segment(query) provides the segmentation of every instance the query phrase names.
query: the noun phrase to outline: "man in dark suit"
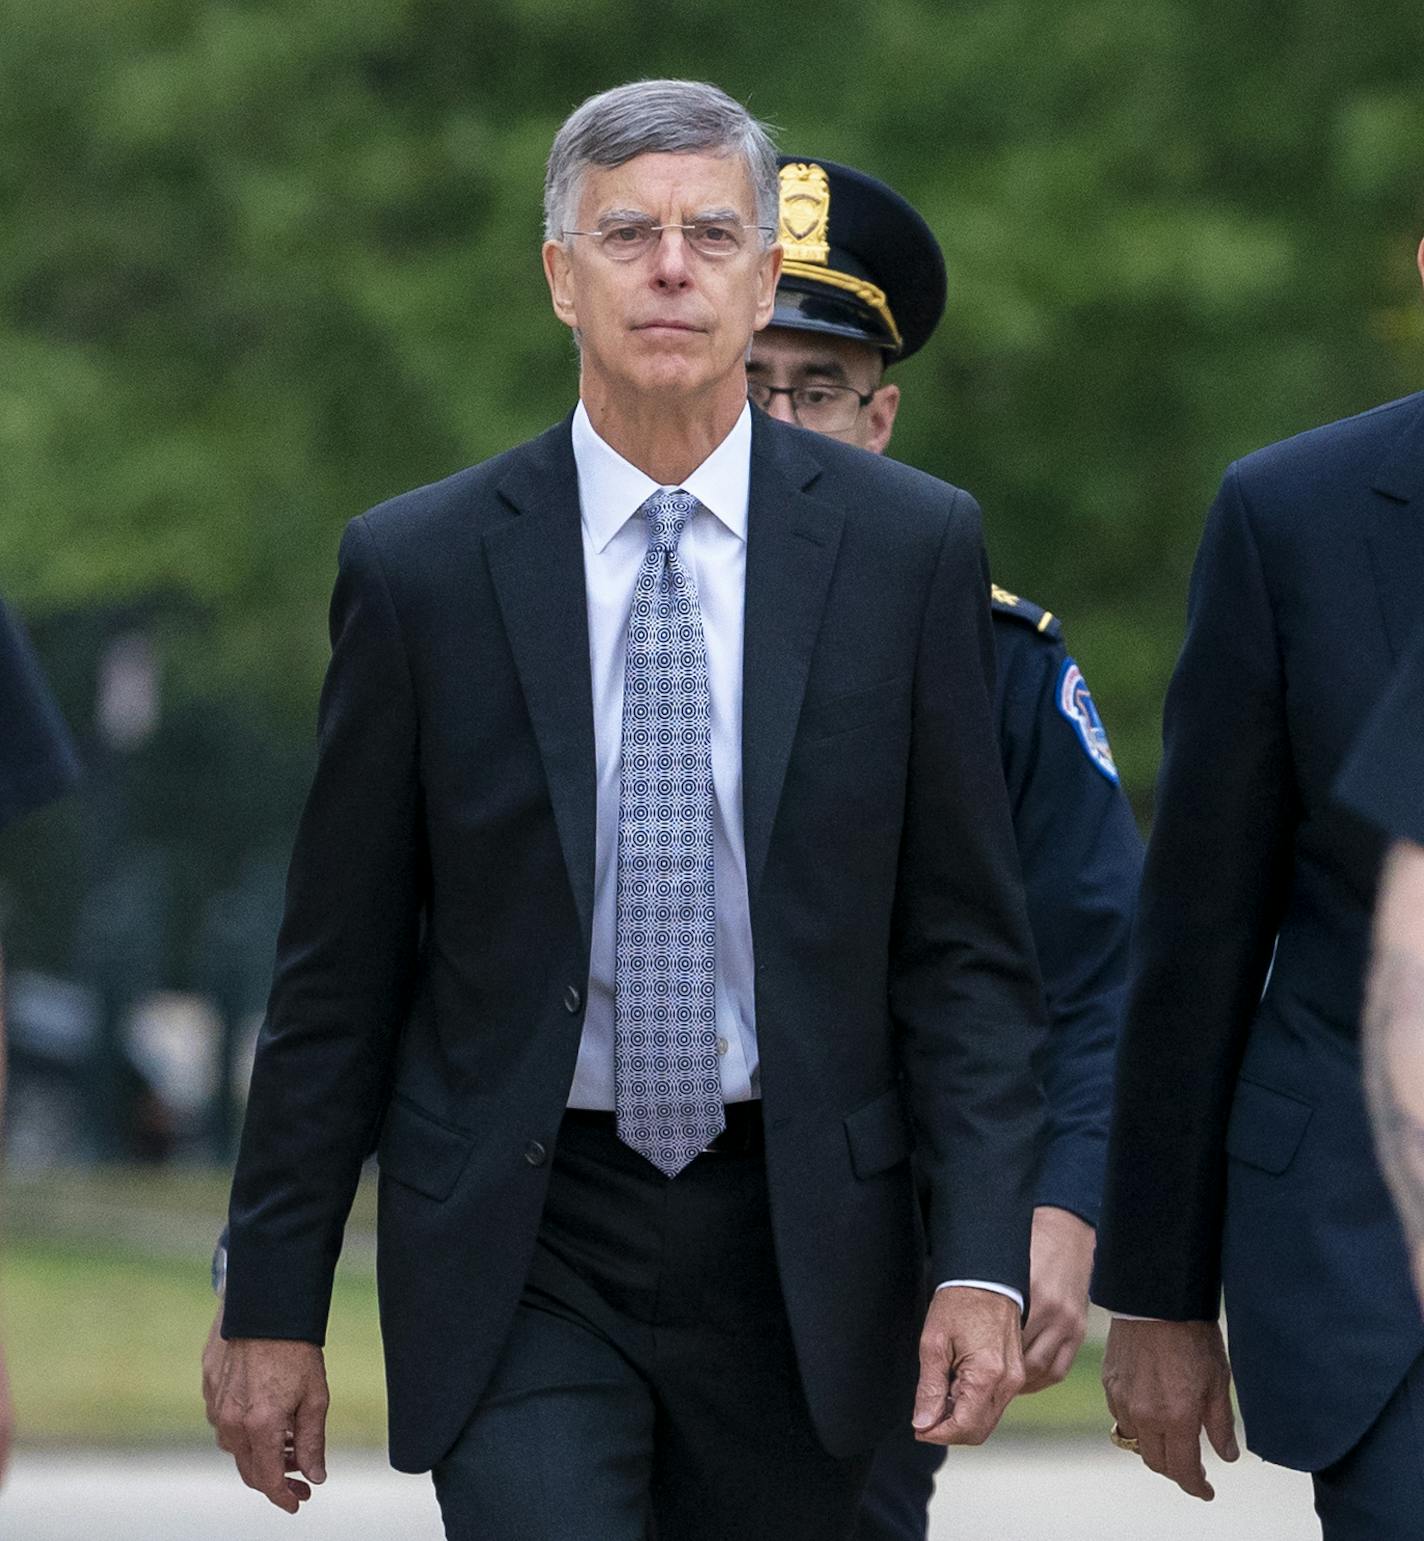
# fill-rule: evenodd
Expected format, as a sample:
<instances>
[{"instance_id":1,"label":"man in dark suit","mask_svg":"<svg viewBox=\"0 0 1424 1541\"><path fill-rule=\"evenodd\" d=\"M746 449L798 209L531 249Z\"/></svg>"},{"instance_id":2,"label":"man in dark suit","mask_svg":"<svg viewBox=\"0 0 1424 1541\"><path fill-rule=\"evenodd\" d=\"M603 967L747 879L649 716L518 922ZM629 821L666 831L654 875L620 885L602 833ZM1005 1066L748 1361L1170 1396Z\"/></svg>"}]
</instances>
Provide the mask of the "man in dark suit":
<instances>
[{"instance_id":1,"label":"man in dark suit","mask_svg":"<svg viewBox=\"0 0 1424 1541\"><path fill-rule=\"evenodd\" d=\"M1059 618L996 585L990 591L996 659L995 719L1050 1024L1043 1076L1049 1128L1036 1179L1030 1266L1030 1311L1025 1329L1025 1391L1041 1390L1064 1379L1083 1340L1110 1108L1112 1069L1125 984L1127 943L1141 864L1141 842L1098 713L1078 665L1065 650ZM927 343L943 314L947 281L941 247L917 210L879 179L832 161L781 157L781 271L772 323L755 337L748 369L752 400L772 415L881 454L889 447L902 392L884 373ZM899 1425L881 1442L862 1501L857 1541L925 1541L934 1481L947 1452Z\"/></svg>"},{"instance_id":2,"label":"man in dark suit","mask_svg":"<svg viewBox=\"0 0 1424 1541\"><path fill-rule=\"evenodd\" d=\"M28 640L0 601L0 829L69 790L77 776L77 765L69 733L42 677ZM13 1412L3 1350L0 1346L0 1478L7 1467L13 1430ZM3 1118L5 1080L4 961L0 951L0 1123Z\"/></svg>"},{"instance_id":3,"label":"man in dark suit","mask_svg":"<svg viewBox=\"0 0 1424 1541\"><path fill-rule=\"evenodd\" d=\"M310 1480L324 1477L322 1337L340 1234L365 1151L379 1141L379 1285L395 1465L433 1471L449 1537L641 1541L650 1522L669 1540L848 1535L870 1445L905 1410L924 1283L911 1145L931 1180L929 1227L936 1288L921 1337L915 1425L941 1442L982 1441L1022 1379L1019 1337L1040 1103L1032 1072L1040 1003L991 718L992 661L984 561L972 499L926 476L750 413L743 362L752 332L770 318L778 266L775 156L758 125L714 87L646 81L590 99L559 130L546 181L545 269L555 311L579 339L580 403L572 418L530 444L369 512L344 538L316 773L293 859L273 993L257 1056L232 1199L219 1430L247 1482L294 1511Z\"/></svg>"},{"instance_id":4,"label":"man in dark suit","mask_svg":"<svg viewBox=\"0 0 1424 1541\"><path fill-rule=\"evenodd\" d=\"M1364 1017L1365 1083L1380 1161L1405 1229L1418 1295L1424 1304L1424 633L1405 660L1350 756L1336 791L1344 804L1379 828L1391 841L1379 887Z\"/></svg>"},{"instance_id":5,"label":"man in dark suit","mask_svg":"<svg viewBox=\"0 0 1424 1541\"><path fill-rule=\"evenodd\" d=\"M1329 1541L1417 1536L1424 1481L1417 1419L1424 1404L1424 1330L1412 1296L1403 1239L1372 1149L1361 1086L1359 1035L1361 984L1382 839L1331 796L1343 760L1414 633L1424 569L1424 395L1407 398L1250 455L1229 470L1208 521L1192 579L1187 634L1164 710L1165 753L1137 920L1093 1297L1122 1317L1112 1324L1103 1376L1118 1438L1190 1493L1211 1497L1199 1454L1202 1428L1221 1455L1236 1455L1227 1365L1217 1321L1223 1285L1233 1367L1249 1446L1266 1459L1314 1474L1317 1510Z\"/></svg>"}]
</instances>

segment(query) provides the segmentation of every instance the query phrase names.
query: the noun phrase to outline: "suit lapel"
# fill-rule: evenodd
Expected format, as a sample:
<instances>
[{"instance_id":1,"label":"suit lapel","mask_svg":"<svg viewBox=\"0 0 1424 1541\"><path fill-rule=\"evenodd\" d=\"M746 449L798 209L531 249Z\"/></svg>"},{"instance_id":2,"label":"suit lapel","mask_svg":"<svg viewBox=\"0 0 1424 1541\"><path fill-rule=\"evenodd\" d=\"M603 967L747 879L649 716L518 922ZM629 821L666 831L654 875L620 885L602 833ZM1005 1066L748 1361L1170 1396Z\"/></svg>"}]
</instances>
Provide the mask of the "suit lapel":
<instances>
[{"instance_id":1,"label":"suit lapel","mask_svg":"<svg viewBox=\"0 0 1424 1541\"><path fill-rule=\"evenodd\" d=\"M1421 598L1424 587L1424 405L1420 407L1373 478L1374 502L1366 532L1383 612L1383 621L1396 662L1406 653L1411 639L1418 634Z\"/></svg>"},{"instance_id":2,"label":"suit lapel","mask_svg":"<svg viewBox=\"0 0 1424 1541\"><path fill-rule=\"evenodd\" d=\"M844 520L838 510L806 493L821 467L793 435L781 433L760 414L754 412L749 503L743 663L743 814L748 890L753 895L759 887Z\"/></svg>"},{"instance_id":3,"label":"suit lapel","mask_svg":"<svg viewBox=\"0 0 1424 1541\"><path fill-rule=\"evenodd\" d=\"M518 515L486 534L484 549L544 767L557 828L586 944L591 934L594 878L596 779L591 676L577 474L568 419L515 454L498 490Z\"/></svg>"}]
</instances>

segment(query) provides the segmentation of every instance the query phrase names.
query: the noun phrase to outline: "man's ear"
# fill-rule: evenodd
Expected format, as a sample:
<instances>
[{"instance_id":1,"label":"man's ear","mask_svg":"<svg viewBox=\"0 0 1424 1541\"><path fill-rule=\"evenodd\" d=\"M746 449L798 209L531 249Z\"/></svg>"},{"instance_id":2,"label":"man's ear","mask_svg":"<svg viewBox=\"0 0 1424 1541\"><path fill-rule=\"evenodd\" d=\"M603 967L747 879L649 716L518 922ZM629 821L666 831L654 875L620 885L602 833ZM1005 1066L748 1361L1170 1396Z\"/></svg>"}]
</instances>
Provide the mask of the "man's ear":
<instances>
[{"instance_id":1,"label":"man's ear","mask_svg":"<svg viewBox=\"0 0 1424 1541\"><path fill-rule=\"evenodd\" d=\"M1424 241L1421 242L1416 255L1417 265L1421 275L1421 279L1424 279Z\"/></svg>"},{"instance_id":2,"label":"man's ear","mask_svg":"<svg viewBox=\"0 0 1424 1541\"><path fill-rule=\"evenodd\" d=\"M897 383L882 384L866 407L868 426L866 448L875 453L883 453L889 445L900 400L900 389Z\"/></svg>"},{"instance_id":3,"label":"man's ear","mask_svg":"<svg viewBox=\"0 0 1424 1541\"><path fill-rule=\"evenodd\" d=\"M777 242L763 252L759 261L757 306L753 327L754 331L764 329L771 320L775 306L775 295L783 260L783 246Z\"/></svg>"},{"instance_id":4,"label":"man's ear","mask_svg":"<svg viewBox=\"0 0 1424 1541\"><path fill-rule=\"evenodd\" d=\"M563 243L548 239L542 246L542 262L550 293L552 306L558 319L571 328L577 328L578 323L573 293L573 284L570 252Z\"/></svg>"}]
</instances>

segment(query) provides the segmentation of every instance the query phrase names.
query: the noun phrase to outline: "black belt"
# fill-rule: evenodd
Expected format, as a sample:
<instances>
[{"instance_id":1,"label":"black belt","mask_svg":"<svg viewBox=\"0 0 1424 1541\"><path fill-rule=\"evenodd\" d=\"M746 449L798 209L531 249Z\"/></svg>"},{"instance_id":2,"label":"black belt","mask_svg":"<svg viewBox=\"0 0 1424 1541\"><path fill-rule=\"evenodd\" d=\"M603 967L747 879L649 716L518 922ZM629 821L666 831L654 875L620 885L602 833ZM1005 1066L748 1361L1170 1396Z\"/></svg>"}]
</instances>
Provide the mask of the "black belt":
<instances>
[{"instance_id":1,"label":"black belt","mask_svg":"<svg viewBox=\"0 0 1424 1541\"><path fill-rule=\"evenodd\" d=\"M725 1126L704 1149L701 1154L737 1154L764 1151L764 1134L760 1099L748 1100L724 1105ZM564 1114L564 1122L602 1130L616 1138L616 1113L612 1111L576 1108L567 1108Z\"/></svg>"}]
</instances>

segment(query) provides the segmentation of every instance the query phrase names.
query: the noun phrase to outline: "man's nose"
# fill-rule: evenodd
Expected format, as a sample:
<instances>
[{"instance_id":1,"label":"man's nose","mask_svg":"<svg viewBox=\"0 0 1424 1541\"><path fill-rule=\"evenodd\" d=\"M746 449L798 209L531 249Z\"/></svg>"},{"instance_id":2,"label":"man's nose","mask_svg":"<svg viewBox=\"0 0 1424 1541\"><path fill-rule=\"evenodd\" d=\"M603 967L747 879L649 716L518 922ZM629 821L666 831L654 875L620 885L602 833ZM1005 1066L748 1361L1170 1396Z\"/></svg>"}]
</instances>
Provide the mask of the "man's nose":
<instances>
[{"instance_id":1,"label":"man's nose","mask_svg":"<svg viewBox=\"0 0 1424 1541\"><path fill-rule=\"evenodd\" d=\"M685 237L685 232L679 228L663 228L659 233L654 255L653 281L658 287L666 289L679 289L685 287L691 282L690 263L690 253Z\"/></svg>"},{"instance_id":2,"label":"man's nose","mask_svg":"<svg viewBox=\"0 0 1424 1541\"><path fill-rule=\"evenodd\" d=\"M768 403L765 410L770 417L789 424L795 424L795 419L792 407L792 399L790 395L783 392L779 392L770 396Z\"/></svg>"}]
</instances>

